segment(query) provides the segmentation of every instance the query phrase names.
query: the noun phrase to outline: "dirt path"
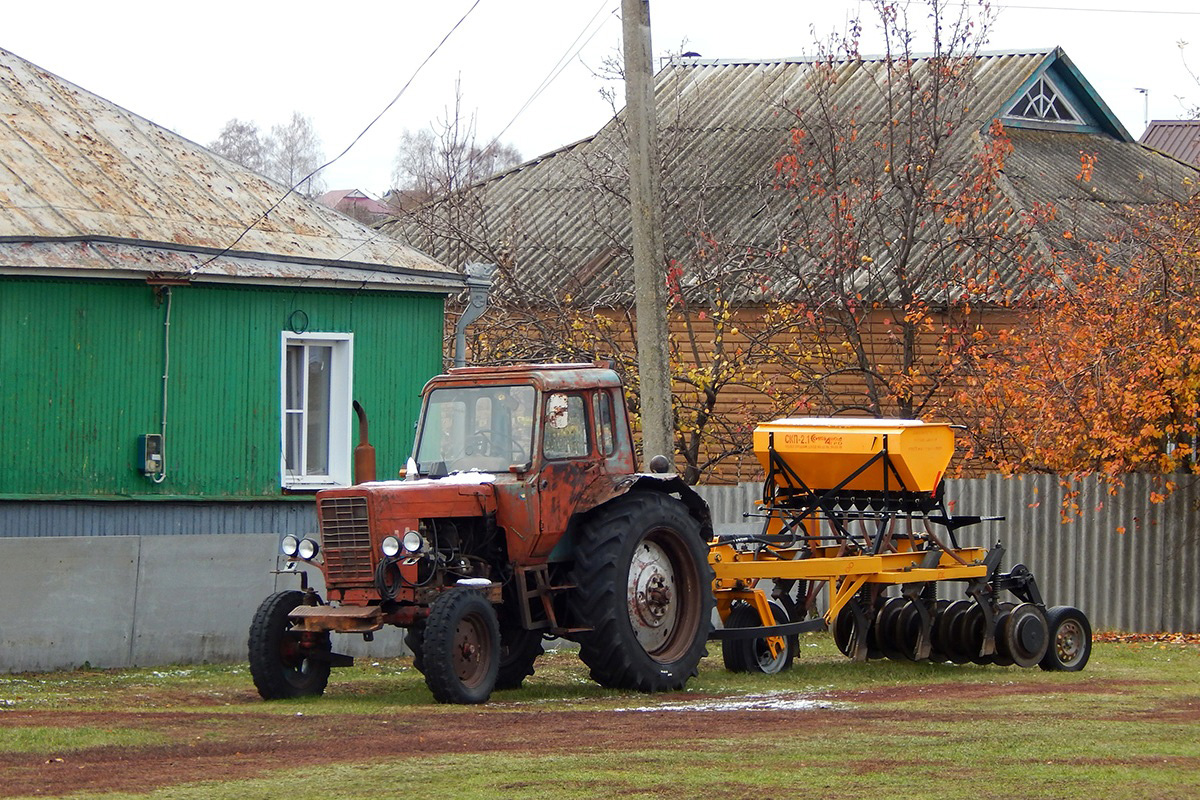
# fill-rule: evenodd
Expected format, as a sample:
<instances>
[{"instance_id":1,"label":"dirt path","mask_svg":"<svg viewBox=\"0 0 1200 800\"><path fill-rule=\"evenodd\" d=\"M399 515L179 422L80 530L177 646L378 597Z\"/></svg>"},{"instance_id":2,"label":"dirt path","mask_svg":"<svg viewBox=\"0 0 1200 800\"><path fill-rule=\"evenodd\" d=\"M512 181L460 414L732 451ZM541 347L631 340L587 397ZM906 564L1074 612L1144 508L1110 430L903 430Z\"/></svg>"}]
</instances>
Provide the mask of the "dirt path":
<instances>
[{"instance_id":1,"label":"dirt path","mask_svg":"<svg viewBox=\"0 0 1200 800\"><path fill-rule=\"evenodd\" d=\"M686 747L695 742L728 737L731 730L754 730L764 734L793 735L801 724L806 734L882 720L903 720L907 713L871 706L942 696L959 700L1006 695L1047 693L1048 686L945 684L828 694L815 701L791 694L791 702L779 702L781 697L743 698L655 698L678 710L546 711L497 704L475 709L413 706L395 715L295 715L178 711L129 713L52 711L15 711L0 713L0 734L24 726L89 727L104 729L132 728L158 733L168 744L124 747L107 746L59 754L52 757L0 753L0 797L115 791L142 792L176 784L213 779L227 780L260 776L293 761L300 751L307 766L388 758L397 759L475 752L549 753L599 749L617 751L644 748L652 741L657 748ZM1079 690L1121 693L1120 685L1099 687L1094 682ZM1060 686L1048 691L1070 691Z\"/></svg>"}]
</instances>

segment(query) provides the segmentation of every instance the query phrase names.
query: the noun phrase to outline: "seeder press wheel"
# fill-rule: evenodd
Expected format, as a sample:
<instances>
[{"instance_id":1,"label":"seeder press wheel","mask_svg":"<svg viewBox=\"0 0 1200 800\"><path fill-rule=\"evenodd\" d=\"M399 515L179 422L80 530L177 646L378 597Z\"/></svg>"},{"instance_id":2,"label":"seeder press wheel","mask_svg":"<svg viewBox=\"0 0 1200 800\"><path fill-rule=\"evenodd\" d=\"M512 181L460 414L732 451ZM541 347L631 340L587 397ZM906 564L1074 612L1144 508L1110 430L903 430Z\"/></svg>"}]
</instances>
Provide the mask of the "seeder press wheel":
<instances>
[{"instance_id":1,"label":"seeder press wheel","mask_svg":"<svg viewBox=\"0 0 1200 800\"><path fill-rule=\"evenodd\" d=\"M993 611L995 653L983 656L988 616L977 602L970 600L930 600L893 597L881 599L873 611L861 612L851 603L840 611L832 629L835 642L843 654L853 658L884 656L894 660L925 660L917 658L922 622L917 603L925 603L931 618L929 660L1025 667L1041 666L1045 670L1079 671L1088 662L1091 648L1091 628L1086 616L1075 607L1061 606L1046 609L1035 603L1000 602Z\"/></svg>"}]
</instances>

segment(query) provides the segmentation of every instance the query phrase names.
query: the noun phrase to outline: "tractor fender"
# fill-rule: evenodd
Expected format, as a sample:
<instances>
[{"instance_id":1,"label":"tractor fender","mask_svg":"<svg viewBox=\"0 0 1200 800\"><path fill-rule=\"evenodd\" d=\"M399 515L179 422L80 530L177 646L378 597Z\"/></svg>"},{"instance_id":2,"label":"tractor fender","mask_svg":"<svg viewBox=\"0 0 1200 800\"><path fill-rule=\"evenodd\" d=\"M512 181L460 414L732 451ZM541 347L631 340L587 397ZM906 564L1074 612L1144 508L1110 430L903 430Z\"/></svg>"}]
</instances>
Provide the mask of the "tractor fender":
<instances>
[{"instance_id":1,"label":"tractor fender","mask_svg":"<svg viewBox=\"0 0 1200 800\"><path fill-rule=\"evenodd\" d=\"M699 523L702 540L708 541L713 535L711 511L706 501L677 474L638 473L624 476L610 484L606 491L596 491L594 484L592 498L595 502L590 508L574 515L564 536L560 540L548 557L551 562L567 561L573 557L574 542L580 531L582 521L594 512L632 492L648 491L677 496L683 502L689 513Z\"/></svg>"}]
</instances>

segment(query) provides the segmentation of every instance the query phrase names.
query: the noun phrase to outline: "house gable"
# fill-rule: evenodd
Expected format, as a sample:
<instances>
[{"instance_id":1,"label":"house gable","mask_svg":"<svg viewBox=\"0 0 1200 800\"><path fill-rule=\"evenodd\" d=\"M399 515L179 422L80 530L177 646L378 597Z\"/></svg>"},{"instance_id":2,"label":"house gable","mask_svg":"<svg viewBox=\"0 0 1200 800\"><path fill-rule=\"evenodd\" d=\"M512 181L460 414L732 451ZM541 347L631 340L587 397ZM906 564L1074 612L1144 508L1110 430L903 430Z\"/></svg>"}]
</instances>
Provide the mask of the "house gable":
<instances>
[{"instance_id":1,"label":"house gable","mask_svg":"<svg viewBox=\"0 0 1200 800\"><path fill-rule=\"evenodd\" d=\"M1132 137L1060 47L1049 53L1037 67L1000 107L998 115L1007 127L1082 133L1105 133L1123 142L1133 142Z\"/></svg>"}]
</instances>

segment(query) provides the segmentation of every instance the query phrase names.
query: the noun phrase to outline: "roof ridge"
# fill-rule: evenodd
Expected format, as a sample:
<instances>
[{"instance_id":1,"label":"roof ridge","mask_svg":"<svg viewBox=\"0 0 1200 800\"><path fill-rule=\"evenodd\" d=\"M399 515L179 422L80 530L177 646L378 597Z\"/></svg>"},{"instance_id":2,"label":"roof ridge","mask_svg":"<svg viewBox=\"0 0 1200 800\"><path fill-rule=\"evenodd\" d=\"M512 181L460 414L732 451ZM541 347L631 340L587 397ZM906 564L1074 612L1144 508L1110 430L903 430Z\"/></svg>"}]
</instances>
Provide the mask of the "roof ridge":
<instances>
[{"instance_id":1,"label":"roof ridge","mask_svg":"<svg viewBox=\"0 0 1200 800\"><path fill-rule=\"evenodd\" d=\"M673 56L664 62L663 69L670 67L714 66L737 66L814 63L826 59L813 55L760 58L713 58ZM989 58L1009 56L1030 56L1045 57L1054 53L1061 48L1055 47L981 50L971 54L962 54L962 57L979 58ZM888 60L889 55L885 53L863 54L855 58L843 58L838 61L848 61L855 60L876 62ZM910 54L911 58L918 60L930 59L939 54L931 52L919 52ZM890 58L895 59L901 57L894 54Z\"/></svg>"}]
</instances>

